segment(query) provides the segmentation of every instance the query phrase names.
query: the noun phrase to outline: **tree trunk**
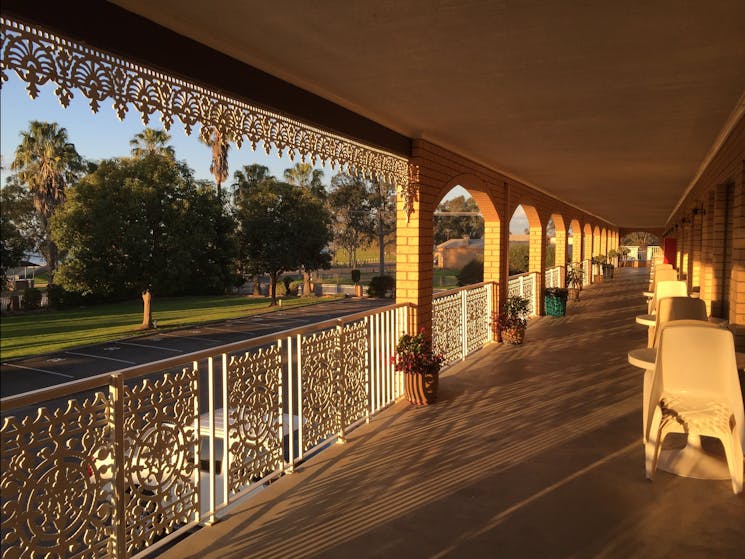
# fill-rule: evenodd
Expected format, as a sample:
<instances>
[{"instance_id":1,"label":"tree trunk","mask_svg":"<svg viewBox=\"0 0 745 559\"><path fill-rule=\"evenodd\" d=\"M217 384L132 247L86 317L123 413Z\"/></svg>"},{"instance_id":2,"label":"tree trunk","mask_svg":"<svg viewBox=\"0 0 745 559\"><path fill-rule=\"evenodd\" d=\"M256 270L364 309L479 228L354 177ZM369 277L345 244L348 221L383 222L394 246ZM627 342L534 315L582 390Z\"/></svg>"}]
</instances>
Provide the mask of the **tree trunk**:
<instances>
[{"instance_id":1,"label":"tree trunk","mask_svg":"<svg viewBox=\"0 0 745 559\"><path fill-rule=\"evenodd\" d=\"M257 274L253 276L253 295L257 296L261 296L260 283L260 276Z\"/></svg>"},{"instance_id":2,"label":"tree trunk","mask_svg":"<svg viewBox=\"0 0 745 559\"><path fill-rule=\"evenodd\" d=\"M140 329L149 329L153 327L152 315L151 302L152 294L150 289L145 289L147 290L142 291L143 307L143 321Z\"/></svg>"},{"instance_id":3,"label":"tree trunk","mask_svg":"<svg viewBox=\"0 0 745 559\"><path fill-rule=\"evenodd\" d=\"M378 219L378 231L379 253L379 276L385 276L385 259L384 226L382 216L380 210L379 210L377 215Z\"/></svg>"},{"instance_id":4,"label":"tree trunk","mask_svg":"<svg viewBox=\"0 0 745 559\"><path fill-rule=\"evenodd\" d=\"M272 272L270 275L270 279L269 294L271 299L270 306L276 306L277 302L276 295L276 286L278 278L278 273Z\"/></svg>"},{"instance_id":5,"label":"tree trunk","mask_svg":"<svg viewBox=\"0 0 745 559\"><path fill-rule=\"evenodd\" d=\"M305 270L303 270L303 295L305 296L309 296L313 293L311 293L310 282L311 273Z\"/></svg>"}]
</instances>

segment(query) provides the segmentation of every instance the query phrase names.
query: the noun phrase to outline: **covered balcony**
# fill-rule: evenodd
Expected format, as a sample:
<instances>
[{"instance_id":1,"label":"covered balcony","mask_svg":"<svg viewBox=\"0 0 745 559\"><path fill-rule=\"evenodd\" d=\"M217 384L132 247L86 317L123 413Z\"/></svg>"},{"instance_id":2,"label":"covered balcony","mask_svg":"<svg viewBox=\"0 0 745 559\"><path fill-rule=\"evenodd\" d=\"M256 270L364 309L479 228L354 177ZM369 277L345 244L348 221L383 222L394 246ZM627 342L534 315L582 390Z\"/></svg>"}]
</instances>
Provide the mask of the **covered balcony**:
<instances>
[{"instance_id":1,"label":"covered balcony","mask_svg":"<svg viewBox=\"0 0 745 559\"><path fill-rule=\"evenodd\" d=\"M271 147L397 183L396 305L378 311L266 337L3 400L3 556L125 557L161 551L165 557L330 556L594 556L738 556L745 540L745 508L725 480L697 480L659 472L652 483L645 480L641 430L642 372L627 363L627 351L645 345L646 332L633 321L644 309L647 269L623 269L612 282L596 282L590 260L615 250L626 232L647 231L663 237L665 259L706 305L707 314L727 322L739 351L745 350L745 38L741 29L745 8L741 2L677 6L655 1L639 8L612 3L574 8L551 2L517 6L488 3L290 3L285 6L196 1L39 3L4 0L2 73L16 72L32 94L51 83L64 105L74 94L86 98L94 110L110 102L122 117L129 111L194 128L213 127L240 143ZM433 288L433 214L442 197L457 184L470 192L484 217L484 283L437 298ZM401 402L403 380L389 362L399 335L424 328L447 362L437 405L417 409ZM533 316L525 346L494 344L490 313L517 291L531 298ZM544 289L564 284L564 264L585 269L583 295L564 318L543 317ZM511 280L508 273L509 217L520 204L529 221L529 273ZM553 221L557 267L546 266L546 230Z\"/></svg>"}]
</instances>

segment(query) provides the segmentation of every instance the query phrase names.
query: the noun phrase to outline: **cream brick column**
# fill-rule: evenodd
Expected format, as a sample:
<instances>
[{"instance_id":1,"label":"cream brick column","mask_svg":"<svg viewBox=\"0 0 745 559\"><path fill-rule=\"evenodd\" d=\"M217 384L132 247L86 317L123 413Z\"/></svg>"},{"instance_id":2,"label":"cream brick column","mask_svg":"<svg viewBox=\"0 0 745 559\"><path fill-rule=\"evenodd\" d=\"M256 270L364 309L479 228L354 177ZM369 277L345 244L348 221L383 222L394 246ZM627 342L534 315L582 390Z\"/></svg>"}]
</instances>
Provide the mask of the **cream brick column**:
<instances>
[{"instance_id":1,"label":"cream brick column","mask_svg":"<svg viewBox=\"0 0 745 559\"><path fill-rule=\"evenodd\" d=\"M531 222L529 236L529 265L528 272L537 272L538 290L537 288L538 297L536 314L543 315L543 297L545 265L545 244L546 242L545 229L540 223L534 226Z\"/></svg>"},{"instance_id":2,"label":"cream brick column","mask_svg":"<svg viewBox=\"0 0 745 559\"><path fill-rule=\"evenodd\" d=\"M714 193L711 239L711 263L712 267L711 288L711 314L718 317L722 317L724 306L724 295L723 291L724 285L724 270L726 239L727 199L727 184L720 184L713 189Z\"/></svg>"},{"instance_id":3,"label":"cream brick column","mask_svg":"<svg viewBox=\"0 0 745 559\"><path fill-rule=\"evenodd\" d=\"M404 200L399 192L397 203L396 272L396 303L411 303L415 306L410 325L414 333L422 328L431 333L432 292L433 288L433 201L432 189L428 189L425 182L418 184L418 200L413 203L413 212L408 219L404 206Z\"/></svg>"},{"instance_id":4,"label":"cream brick column","mask_svg":"<svg viewBox=\"0 0 745 559\"><path fill-rule=\"evenodd\" d=\"M702 254L703 215L699 212L695 212L692 217L690 249L688 267L689 284L691 288L700 288L701 282Z\"/></svg>"},{"instance_id":5,"label":"cream brick column","mask_svg":"<svg viewBox=\"0 0 745 559\"><path fill-rule=\"evenodd\" d=\"M711 315L712 307L714 277L712 256L714 220L714 192L711 191L707 193L704 209L705 213L702 220L702 263L700 281L700 296L705 302L707 306L707 313Z\"/></svg>"},{"instance_id":6,"label":"cream brick column","mask_svg":"<svg viewBox=\"0 0 745 559\"><path fill-rule=\"evenodd\" d=\"M555 266L567 267L567 246L568 244L567 229L561 216L555 215L553 217L556 230L555 243ZM564 279L562 275L561 281L563 286Z\"/></svg>"},{"instance_id":7,"label":"cream brick column","mask_svg":"<svg viewBox=\"0 0 745 559\"><path fill-rule=\"evenodd\" d=\"M593 237L592 228L590 224L585 224L583 228L583 245L582 260L590 260L593 255Z\"/></svg>"},{"instance_id":8,"label":"cream brick column","mask_svg":"<svg viewBox=\"0 0 745 559\"><path fill-rule=\"evenodd\" d=\"M729 298L730 302L730 311L728 319L730 324L730 328L735 336L736 350L745 351L745 160L741 166L741 171L736 175L734 189L734 202L731 214L732 218L729 226L733 228L732 267Z\"/></svg>"}]
</instances>

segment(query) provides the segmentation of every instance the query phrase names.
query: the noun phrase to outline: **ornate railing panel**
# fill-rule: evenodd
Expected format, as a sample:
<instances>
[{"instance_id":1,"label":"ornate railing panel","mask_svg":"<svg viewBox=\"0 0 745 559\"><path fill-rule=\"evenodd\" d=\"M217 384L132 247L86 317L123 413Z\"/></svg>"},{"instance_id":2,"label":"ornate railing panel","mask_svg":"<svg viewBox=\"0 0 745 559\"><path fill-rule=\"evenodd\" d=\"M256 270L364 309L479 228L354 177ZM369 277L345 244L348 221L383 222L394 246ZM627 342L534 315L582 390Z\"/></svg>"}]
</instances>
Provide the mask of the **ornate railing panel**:
<instances>
[{"instance_id":1,"label":"ornate railing panel","mask_svg":"<svg viewBox=\"0 0 745 559\"><path fill-rule=\"evenodd\" d=\"M394 306L207 350L2 400L2 559L14 557L59 556L80 558L127 557L156 548L201 522L214 520L226 506L247 495L264 481L289 472L306 454L327 444L403 395L403 381L391 362L398 338L408 331L409 305ZM52 403L70 398L67 407Z\"/></svg>"},{"instance_id":2,"label":"ornate railing panel","mask_svg":"<svg viewBox=\"0 0 745 559\"><path fill-rule=\"evenodd\" d=\"M583 287L591 284L593 280L592 272L593 268L591 260L583 260L581 264L583 272Z\"/></svg>"},{"instance_id":3,"label":"ornate railing panel","mask_svg":"<svg viewBox=\"0 0 745 559\"><path fill-rule=\"evenodd\" d=\"M556 266L551 268L546 269L544 273L544 282L546 288L560 288L564 287L564 267L560 266Z\"/></svg>"},{"instance_id":4,"label":"ornate railing panel","mask_svg":"<svg viewBox=\"0 0 745 559\"><path fill-rule=\"evenodd\" d=\"M463 337L463 327L464 323L462 298L461 291L433 298L432 317L432 339L434 352L444 355L444 365L449 365L463 358L464 354L462 341Z\"/></svg>"},{"instance_id":5,"label":"ornate railing panel","mask_svg":"<svg viewBox=\"0 0 745 559\"><path fill-rule=\"evenodd\" d=\"M465 323L466 329L466 355L467 355L481 348L490 341L491 307L491 285L486 285L479 288L472 289L465 291L466 303Z\"/></svg>"},{"instance_id":6,"label":"ornate railing panel","mask_svg":"<svg viewBox=\"0 0 745 559\"><path fill-rule=\"evenodd\" d=\"M301 450L305 452L322 442L341 432L341 401L342 394L340 372L340 336L337 327L321 332L301 337L299 357L301 376L301 394L300 415L303 419Z\"/></svg>"},{"instance_id":7,"label":"ornate railing panel","mask_svg":"<svg viewBox=\"0 0 745 559\"><path fill-rule=\"evenodd\" d=\"M282 367L280 346L273 345L254 352L246 352L242 355L232 357L227 369L228 420L227 424L228 444L228 486L231 494L237 493L255 481L263 478L281 467L282 461L282 441L279 435L282 422L281 379Z\"/></svg>"},{"instance_id":8,"label":"ornate railing panel","mask_svg":"<svg viewBox=\"0 0 745 559\"><path fill-rule=\"evenodd\" d=\"M369 321L367 319L344 325L341 332L341 346L343 350L340 361L342 367L341 376L341 386L344 405L341 410L341 422L344 427L348 426L365 417L368 412L368 398L369 384L368 375L369 343Z\"/></svg>"},{"instance_id":9,"label":"ornate railing panel","mask_svg":"<svg viewBox=\"0 0 745 559\"><path fill-rule=\"evenodd\" d=\"M470 286L436 295L433 299L433 316L432 337L434 350L444 356L444 365L450 365L482 347L492 339L491 328L491 316L496 285L492 283L484 283Z\"/></svg>"},{"instance_id":10,"label":"ornate railing panel","mask_svg":"<svg viewBox=\"0 0 745 559\"><path fill-rule=\"evenodd\" d=\"M152 544L155 540L199 518L198 433L198 370L194 367L175 374L167 373L156 380L145 379L132 386L124 386L123 402L124 440L116 444L124 443L124 484L127 552L132 554Z\"/></svg>"},{"instance_id":11,"label":"ornate railing panel","mask_svg":"<svg viewBox=\"0 0 745 559\"><path fill-rule=\"evenodd\" d=\"M535 316L538 302L538 285L536 279L537 273L531 272L514 276L510 276L508 282L508 296L518 295L529 300L529 316Z\"/></svg>"},{"instance_id":12,"label":"ornate railing panel","mask_svg":"<svg viewBox=\"0 0 745 559\"><path fill-rule=\"evenodd\" d=\"M2 427L2 471L0 478L2 493L2 539L3 557L59 557L94 558L108 556L111 535L114 496L111 481L112 447L109 426L110 402L105 394L97 392L89 398L70 401L68 407L53 409L39 407L37 413L23 417L5 417Z\"/></svg>"}]
</instances>

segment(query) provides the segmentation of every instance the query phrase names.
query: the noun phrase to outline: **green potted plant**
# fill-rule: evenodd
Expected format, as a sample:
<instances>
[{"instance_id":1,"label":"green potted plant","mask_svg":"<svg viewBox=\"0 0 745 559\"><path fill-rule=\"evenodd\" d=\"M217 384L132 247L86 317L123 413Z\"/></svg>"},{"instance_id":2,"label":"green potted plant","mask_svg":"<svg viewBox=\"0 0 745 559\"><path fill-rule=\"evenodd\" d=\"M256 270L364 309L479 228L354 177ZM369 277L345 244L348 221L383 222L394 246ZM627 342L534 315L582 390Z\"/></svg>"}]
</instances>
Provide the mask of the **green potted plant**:
<instances>
[{"instance_id":1,"label":"green potted plant","mask_svg":"<svg viewBox=\"0 0 745 559\"><path fill-rule=\"evenodd\" d=\"M439 379L439 372L445 356L434 352L430 339L426 337L423 328L418 334L414 335L405 334L400 338L396 348L396 354L394 358L395 369L404 373L404 385L406 398L411 403L417 405L427 405L432 404L436 401Z\"/></svg>"},{"instance_id":2,"label":"green potted plant","mask_svg":"<svg viewBox=\"0 0 745 559\"><path fill-rule=\"evenodd\" d=\"M566 271L566 284L568 288L568 297L575 301L579 301L579 295L582 288L584 272L580 264L568 264Z\"/></svg>"},{"instance_id":3,"label":"green potted plant","mask_svg":"<svg viewBox=\"0 0 745 559\"><path fill-rule=\"evenodd\" d=\"M593 276L593 281L597 282L601 282L603 279L603 266L606 261L605 255L597 255L592 257L591 261L593 266L595 270Z\"/></svg>"},{"instance_id":4,"label":"green potted plant","mask_svg":"<svg viewBox=\"0 0 745 559\"><path fill-rule=\"evenodd\" d=\"M355 297L362 297L363 293L362 287L359 283L361 278L361 273L359 269L352 269L351 274L352 280L355 286Z\"/></svg>"},{"instance_id":5,"label":"green potted plant","mask_svg":"<svg viewBox=\"0 0 745 559\"><path fill-rule=\"evenodd\" d=\"M615 266L614 264L615 260L619 253L615 249L611 249L608 253L608 260L603 266L604 275L606 279L612 279L614 275L614 270Z\"/></svg>"},{"instance_id":6,"label":"green potted plant","mask_svg":"<svg viewBox=\"0 0 745 559\"><path fill-rule=\"evenodd\" d=\"M529 313L530 300L519 295L514 295L507 298L502 307L500 312L494 312L492 319L492 326L498 341L502 341L509 344L518 345L523 343L527 326L527 317Z\"/></svg>"}]
</instances>

